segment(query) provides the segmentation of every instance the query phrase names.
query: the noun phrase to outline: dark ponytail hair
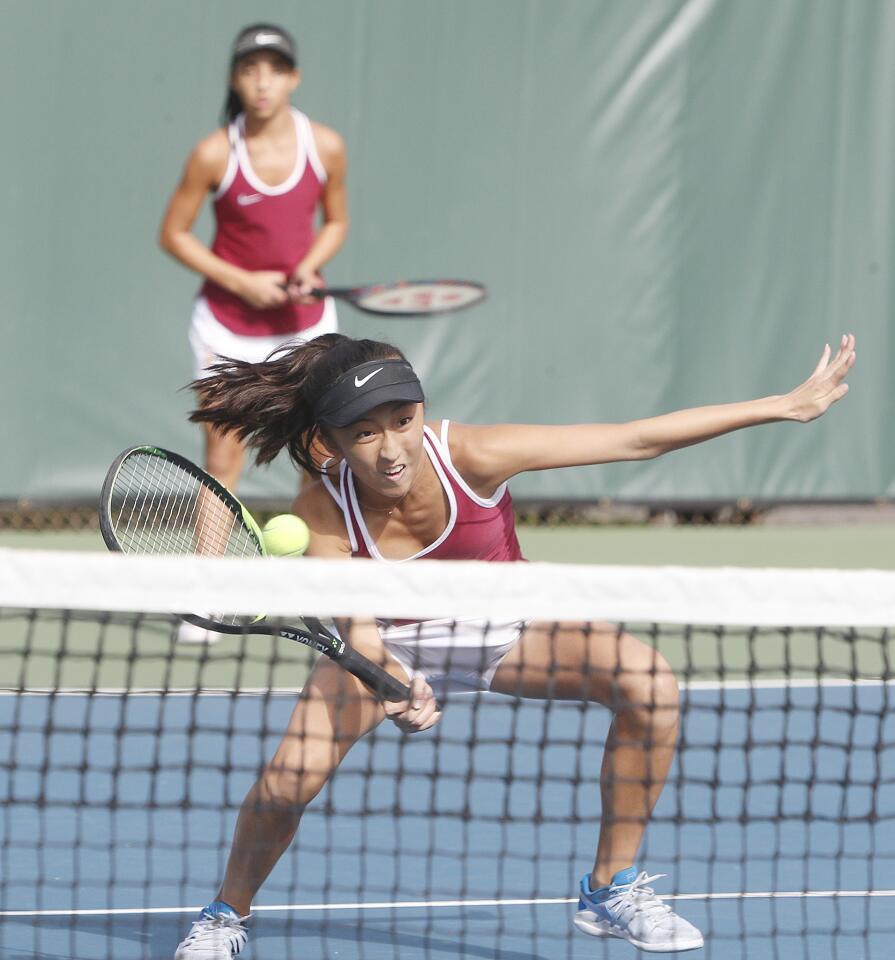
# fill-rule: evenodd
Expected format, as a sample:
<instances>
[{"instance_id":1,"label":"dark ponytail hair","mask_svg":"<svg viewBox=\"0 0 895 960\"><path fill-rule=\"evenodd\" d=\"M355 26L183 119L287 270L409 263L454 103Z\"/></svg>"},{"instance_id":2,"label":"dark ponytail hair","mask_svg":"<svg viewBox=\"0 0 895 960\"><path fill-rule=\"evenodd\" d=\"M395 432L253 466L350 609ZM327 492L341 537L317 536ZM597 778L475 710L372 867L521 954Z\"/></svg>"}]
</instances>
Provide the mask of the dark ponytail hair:
<instances>
[{"instance_id":1,"label":"dark ponytail hair","mask_svg":"<svg viewBox=\"0 0 895 960\"><path fill-rule=\"evenodd\" d=\"M276 350L262 364L224 358L210 367L211 374L190 384L199 396L199 407L190 414L190 421L211 424L224 432L229 432L256 450L257 464L270 463L284 447L294 464L311 473L321 473L312 449L321 432L314 416L316 402L337 378L354 367L371 360L406 359L399 349L387 343L364 339L355 339L339 334L327 334L310 341Z\"/></svg>"},{"instance_id":2,"label":"dark ponytail hair","mask_svg":"<svg viewBox=\"0 0 895 960\"><path fill-rule=\"evenodd\" d=\"M221 113L221 120L224 127L229 126L243 110L242 104L239 97L231 87L230 81L238 59L232 55L229 68L227 93ZM295 59L292 65L296 70L298 66L298 49L289 33L281 27L268 23L258 23L248 25L242 29L236 39L237 43L246 33L269 31L285 34L295 48Z\"/></svg>"},{"instance_id":3,"label":"dark ponytail hair","mask_svg":"<svg viewBox=\"0 0 895 960\"><path fill-rule=\"evenodd\" d=\"M242 111L242 104L240 98L232 88L228 86L227 96L221 114L221 119L223 126L228 127Z\"/></svg>"}]
</instances>

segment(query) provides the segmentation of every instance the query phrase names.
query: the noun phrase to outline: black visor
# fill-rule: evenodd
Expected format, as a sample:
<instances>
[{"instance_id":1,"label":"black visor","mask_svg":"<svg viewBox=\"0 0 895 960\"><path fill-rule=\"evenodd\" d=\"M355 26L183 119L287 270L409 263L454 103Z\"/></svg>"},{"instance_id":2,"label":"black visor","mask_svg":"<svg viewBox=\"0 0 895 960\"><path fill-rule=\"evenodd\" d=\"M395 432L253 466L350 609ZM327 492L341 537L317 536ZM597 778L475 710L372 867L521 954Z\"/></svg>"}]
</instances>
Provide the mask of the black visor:
<instances>
[{"instance_id":1,"label":"black visor","mask_svg":"<svg viewBox=\"0 0 895 960\"><path fill-rule=\"evenodd\" d=\"M297 61L295 44L291 36L283 29L273 26L260 25L248 28L242 31L234 43L231 60L231 64L235 65L238 60L252 53L268 51L276 53L283 57L293 68Z\"/></svg>"},{"instance_id":2,"label":"black visor","mask_svg":"<svg viewBox=\"0 0 895 960\"><path fill-rule=\"evenodd\" d=\"M372 409L382 404L392 402L424 402L424 394L419 380L410 364L404 360L391 359L366 362L351 369L337 379L319 399L315 407L315 418L317 422L338 427L346 426L361 419Z\"/></svg>"}]
</instances>

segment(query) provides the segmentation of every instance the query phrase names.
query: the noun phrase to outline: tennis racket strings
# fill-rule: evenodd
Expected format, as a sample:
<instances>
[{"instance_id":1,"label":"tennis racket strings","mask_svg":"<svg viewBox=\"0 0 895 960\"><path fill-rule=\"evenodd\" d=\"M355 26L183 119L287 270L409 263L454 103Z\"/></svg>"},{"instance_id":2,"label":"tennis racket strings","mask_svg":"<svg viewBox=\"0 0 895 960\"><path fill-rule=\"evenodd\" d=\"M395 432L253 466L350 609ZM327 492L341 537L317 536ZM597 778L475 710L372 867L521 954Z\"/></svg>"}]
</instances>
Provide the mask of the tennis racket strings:
<instances>
[{"instance_id":1,"label":"tennis racket strings","mask_svg":"<svg viewBox=\"0 0 895 960\"><path fill-rule=\"evenodd\" d=\"M121 463L107 493L107 513L119 549L126 554L155 554L173 556L193 554L206 556L255 557L263 555L257 534L236 515L204 478L193 473L181 464L148 451L132 451ZM202 616L227 624L239 625L243 619L216 612Z\"/></svg>"}]
</instances>

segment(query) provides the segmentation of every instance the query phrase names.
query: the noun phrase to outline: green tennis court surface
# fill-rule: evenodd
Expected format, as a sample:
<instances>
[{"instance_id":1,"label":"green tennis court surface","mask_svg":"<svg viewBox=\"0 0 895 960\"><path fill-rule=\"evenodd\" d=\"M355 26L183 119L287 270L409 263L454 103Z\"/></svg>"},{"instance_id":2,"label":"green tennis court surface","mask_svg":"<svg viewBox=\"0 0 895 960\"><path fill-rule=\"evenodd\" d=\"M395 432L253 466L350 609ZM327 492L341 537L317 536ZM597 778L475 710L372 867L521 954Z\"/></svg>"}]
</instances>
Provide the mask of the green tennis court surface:
<instances>
[{"instance_id":1,"label":"green tennis court surface","mask_svg":"<svg viewBox=\"0 0 895 960\"><path fill-rule=\"evenodd\" d=\"M166 686L219 689L272 687L293 689L302 685L310 663L306 649L285 639L222 637L216 645L192 648L177 644L169 623L149 618L136 631L118 624L112 615L99 634L91 618L81 623L76 615L65 632L65 655L60 660L62 632L44 620L30 626L0 621L0 672L7 677L20 677L21 669L14 651L22 649L29 629L33 652L22 685L45 688L55 681L77 689L137 687L156 690ZM895 527L856 526L852 527L659 528L649 527L521 527L520 538L528 559L552 562L655 565L895 568ZM6 532L0 535L0 547L60 550L105 550L99 532ZM800 675L810 674L823 653L836 670L847 670L842 647L824 650L810 633L801 633L793 646L799 657L794 665ZM711 675L723 666L731 677L742 676L748 659L745 653L719 665L713 635L706 633L691 638L698 668ZM879 645L857 643L853 649L862 670L879 673ZM683 664L682 640L664 635L659 647L677 669ZM758 634L752 639L764 663L781 665L772 641ZM136 635L139 639L138 657L127 658ZM171 652L177 645L179 653L172 666Z\"/></svg>"},{"instance_id":2,"label":"green tennis court surface","mask_svg":"<svg viewBox=\"0 0 895 960\"><path fill-rule=\"evenodd\" d=\"M526 555L530 560L602 564L770 566L895 569L895 523L862 523L853 525L735 526L597 526L519 527L519 537ZM28 549L91 550L104 548L99 532L46 532L0 531L0 546Z\"/></svg>"}]
</instances>

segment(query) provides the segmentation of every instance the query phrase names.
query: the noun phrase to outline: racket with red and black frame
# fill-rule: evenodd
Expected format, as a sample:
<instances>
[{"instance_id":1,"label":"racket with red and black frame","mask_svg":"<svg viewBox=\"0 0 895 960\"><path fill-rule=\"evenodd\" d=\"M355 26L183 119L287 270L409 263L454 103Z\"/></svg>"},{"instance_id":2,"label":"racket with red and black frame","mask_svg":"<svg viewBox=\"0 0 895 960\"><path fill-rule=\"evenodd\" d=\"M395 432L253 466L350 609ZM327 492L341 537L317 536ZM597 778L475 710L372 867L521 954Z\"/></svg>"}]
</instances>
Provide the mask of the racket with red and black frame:
<instances>
[{"instance_id":1,"label":"racket with red and black frame","mask_svg":"<svg viewBox=\"0 0 895 960\"><path fill-rule=\"evenodd\" d=\"M449 313L469 308L485 299L487 292L483 285L472 281L439 279L435 280L417 280L357 287L322 288L312 292L312 296L323 298L329 296L346 302L361 311L377 315L408 318Z\"/></svg>"}]
</instances>

